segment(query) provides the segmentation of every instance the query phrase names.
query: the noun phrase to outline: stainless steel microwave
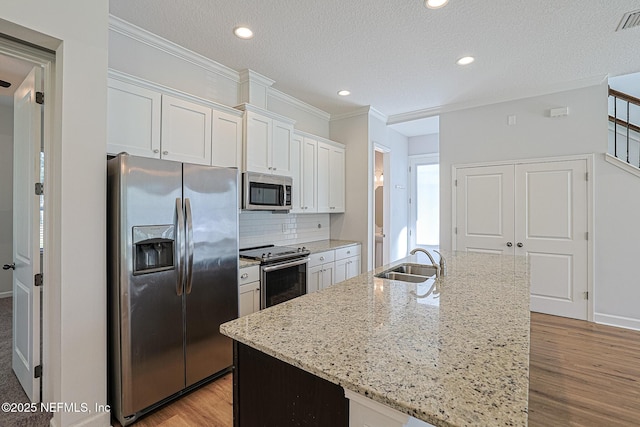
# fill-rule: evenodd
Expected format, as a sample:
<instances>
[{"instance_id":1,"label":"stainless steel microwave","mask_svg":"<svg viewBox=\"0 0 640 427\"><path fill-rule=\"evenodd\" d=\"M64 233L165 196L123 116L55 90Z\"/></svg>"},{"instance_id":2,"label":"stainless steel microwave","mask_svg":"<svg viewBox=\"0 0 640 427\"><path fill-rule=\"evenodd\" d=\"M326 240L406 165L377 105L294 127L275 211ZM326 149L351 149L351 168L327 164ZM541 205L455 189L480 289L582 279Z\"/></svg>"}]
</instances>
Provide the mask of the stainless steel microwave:
<instances>
[{"instance_id":1,"label":"stainless steel microwave","mask_svg":"<svg viewBox=\"0 0 640 427\"><path fill-rule=\"evenodd\" d=\"M249 172L242 173L243 199L242 208L246 210L262 210L277 211L290 210L292 206L292 178L290 177Z\"/></svg>"}]
</instances>

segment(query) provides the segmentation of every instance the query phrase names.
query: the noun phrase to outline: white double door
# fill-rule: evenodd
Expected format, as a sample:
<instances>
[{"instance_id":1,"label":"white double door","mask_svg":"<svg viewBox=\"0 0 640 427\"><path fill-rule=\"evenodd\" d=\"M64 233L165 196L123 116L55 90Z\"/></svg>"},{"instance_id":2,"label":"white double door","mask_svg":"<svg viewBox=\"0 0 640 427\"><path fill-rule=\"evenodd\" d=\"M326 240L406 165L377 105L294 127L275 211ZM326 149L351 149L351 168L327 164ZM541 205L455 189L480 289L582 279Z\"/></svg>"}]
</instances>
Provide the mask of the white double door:
<instances>
[{"instance_id":1,"label":"white double door","mask_svg":"<svg viewBox=\"0 0 640 427\"><path fill-rule=\"evenodd\" d=\"M460 168L456 169L456 250L521 255L527 256L530 267L531 291L531 310L544 313L586 320L588 316L588 211L587 160L572 160Z\"/></svg>"}]
</instances>

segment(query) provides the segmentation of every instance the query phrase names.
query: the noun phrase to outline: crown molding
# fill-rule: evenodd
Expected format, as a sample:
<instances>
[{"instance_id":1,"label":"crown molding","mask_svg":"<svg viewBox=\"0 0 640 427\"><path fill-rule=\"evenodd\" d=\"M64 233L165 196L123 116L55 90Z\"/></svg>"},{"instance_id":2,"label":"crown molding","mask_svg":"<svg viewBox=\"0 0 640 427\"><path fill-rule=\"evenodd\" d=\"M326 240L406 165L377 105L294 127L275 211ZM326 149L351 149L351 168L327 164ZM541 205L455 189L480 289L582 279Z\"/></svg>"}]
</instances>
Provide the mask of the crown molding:
<instances>
[{"instance_id":1,"label":"crown molding","mask_svg":"<svg viewBox=\"0 0 640 427\"><path fill-rule=\"evenodd\" d=\"M599 85L607 81L609 75L599 75L557 84L553 84L533 90L527 90L511 96L506 96L473 100L468 102L449 104L392 115L388 117L387 125L395 124L432 117L440 114L485 106L506 102L546 95L561 92L579 89Z\"/></svg>"},{"instance_id":2,"label":"crown molding","mask_svg":"<svg viewBox=\"0 0 640 427\"><path fill-rule=\"evenodd\" d=\"M240 78L238 72L211 59L187 49L177 44L130 23L122 19L110 14L109 17L109 30L118 33L183 60L217 74L234 82L239 84Z\"/></svg>"},{"instance_id":3,"label":"crown molding","mask_svg":"<svg viewBox=\"0 0 640 427\"><path fill-rule=\"evenodd\" d=\"M295 120L262 108L248 103L243 103L234 107L234 108L242 111L246 111L253 112L272 119L278 120L278 121L294 125L296 121Z\"/></svg>"},{"instance_id":4,"label":"crown molding","mask_svg":"<svg viewBox=\"0 0 640 427\"><path fill-rule=\"evenodd\" d=\"M388 120L388 116L371 106L370 107L369 112L371 117L372 116L374 117L386 124Z\"/></svg>"},{"instance_id":5,"label":"crown molding","mask_svg":"<svg viewBox=\"0 0 640 427\"><path fill-rule=\"evenodd\" d=\"M368 117L371 107L369 106L362 106L364 107L359 107L351 111L345 113L334 115L336 114L331 115L330 121L334 121L346 119L363 115L367 115Z\"/></svg>"},{"instance_id":6,"label":"crown molding","mask_svg":"<svg viewBox=\"0 0 640 427\"><path fill-rule=\"evenodd\" d=\"M272 97L281 101L289 104L296 108L319 118L326 121L330 120L331 116L330 114L318 108L304 102L292 96L273 88L269 88L267 94L268 97Z\"/></svg>"},{"instance_id":7,"label":"crown molding","mask_svg":"<svg viewBox=\"0 0 640 427\"><path fill-rule=\"evenodd\" d=\"M239 72L239 82L242 83L249 82L247 81L256 82L267 87L271 87L275 82L275 81L250 69L244 69Z\"/></svg>"}]
</instances>

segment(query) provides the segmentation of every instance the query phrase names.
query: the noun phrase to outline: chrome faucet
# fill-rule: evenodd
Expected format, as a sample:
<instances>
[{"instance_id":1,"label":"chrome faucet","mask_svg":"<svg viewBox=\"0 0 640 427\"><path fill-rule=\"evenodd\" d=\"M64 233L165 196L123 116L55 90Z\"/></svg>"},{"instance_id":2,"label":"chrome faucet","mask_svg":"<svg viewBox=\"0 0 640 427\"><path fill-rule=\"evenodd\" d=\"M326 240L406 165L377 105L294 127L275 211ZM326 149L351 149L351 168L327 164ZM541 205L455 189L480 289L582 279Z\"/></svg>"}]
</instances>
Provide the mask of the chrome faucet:
<instances>
[{"instance_id":1,"label":"chrome faucet","mask_svg":"<svg viewBox=\"0 0 640 427\"><path fill-rule=\"evenodd\" d=\"M440 277L441 273L440 271L441 267L437 264L432 256L429 252L428 250L421 248L415 248L409 252L411 255L415 255L416 252L422 252L427 255L431 262L433 267L435 268L436 274L436 278Z\"/></svg>"},{"instance_id":2,"label":"chrome faucet","mask_svg":"<svg viewBox=\"0 0 640 427\"><path fill-rule=\"evenodd\" d=\"M446 276L447 274L446 261L444 257L439 251L435 250L434 250L440 257L439 268L440 266L440 275L442 276Z\"/></svg>"}]
</instances>

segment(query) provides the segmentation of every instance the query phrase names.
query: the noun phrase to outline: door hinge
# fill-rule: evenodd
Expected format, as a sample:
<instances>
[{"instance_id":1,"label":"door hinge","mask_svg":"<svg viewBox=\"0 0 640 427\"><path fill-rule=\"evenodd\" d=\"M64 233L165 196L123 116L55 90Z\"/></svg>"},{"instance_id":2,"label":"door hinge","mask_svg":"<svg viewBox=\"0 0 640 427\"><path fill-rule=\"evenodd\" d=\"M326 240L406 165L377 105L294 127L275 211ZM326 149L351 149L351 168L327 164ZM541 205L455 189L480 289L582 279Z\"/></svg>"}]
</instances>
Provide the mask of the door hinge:
<instances>
[{"instance_id":1,"label":"door hinge","mask_svg":"<svg viewBox=\"0 0 640 427\"><path fill-rule=\"evenodd\" d=\"M413 203L412 202L410 197L409 200L409 204Z\"/></svg>"},{"instance_id":2,"label":"door hinge","mask_svg":"<svg viewBox=\"0 0 640 427\"><path fill-rule=\"evenodd\" d=\"M585 180L588 181L589 181L589 172L586 172L585 175Z\"/></svg>"},{"instance_id":3,"label":"door hinge","mask_svg":"<svg viewBox=\"0 0 640 427\"><path fill-rule=\"evenodd\" d=\"M589 298L589 293L590 292L587 291L583 292L583 296L585 300L588 300Z\"/></svg>"},{"instance_id":4,"label":"door hinge","mask_svg":"<svg viewBox=\"0 0 640 427\"><path fill-rule=\"evenodd\" d=\"M456 178L454 181L454 186L457 187L458 185L458 181Z\"/></svg>"},{"instance_id":5,"label":"door hinge","mask_svg":"<svg viewBox=\"0 0 640 427\"><path fill-rule=\"evenodd\" d=\"M44 187L43 183L35 183L35 194L40 196L44 194Z\"/></svg>"},{"instance_id":6,"label":"door hinge","mask_svg":"<svg viewBox=\"0 0 640 427\"><path fill-rule=\"evenodd\" d=\"M589 232L587 232L589 231L585 232L585 239L588 240L589 240Z\"/></svg>"},{"instance_id":7,"label":"door hinge","mask_svg":"<svg viewBox=\"0 0 640 427\"><path fill-rule=\"evenodd\" d=\"M37 273L39 274L35 274L34 279L34 286L39 287L43 285L43 274L41 273Z\"/></svg>"},{"instance_id":8,"label":"door hinge","mask_svg":"<svg viewBox=\"0 0 640 427\"><path fill-rule=\"evenodd\" d=\"M411 174L412 169L410 165L409 167L409 171Z\"/></svg>"},{"instance_id":9,"label":"door hinge","mask_svg":"<svg viewBox=\"0 0 640 427\"><path fill-rule=\"evenodd\" d=\"M457 227L454 227L454 234L458 234L458 230Z\"/></svg>"},{"instance_id":10,"label":"door hinge","mask_svg":"<svg viewBox=\"0 0 640 427\"><path fill-rule=\"evenodd\" d=\"M42 365L38 365L34 367L34 378L38 378L42 377Z\"/></svg>"},{"instance_id":11,"label":"door hinge","mask_svg":"<svg viewBox=\"0 0 640 427\"><path fill-rule=\"evenodd\" d=\"M37 104L44 104L44 93L39 91L36 92L36 97L35 99Z\"/></svg>"}]
</instances>

